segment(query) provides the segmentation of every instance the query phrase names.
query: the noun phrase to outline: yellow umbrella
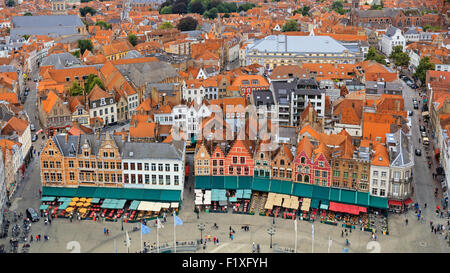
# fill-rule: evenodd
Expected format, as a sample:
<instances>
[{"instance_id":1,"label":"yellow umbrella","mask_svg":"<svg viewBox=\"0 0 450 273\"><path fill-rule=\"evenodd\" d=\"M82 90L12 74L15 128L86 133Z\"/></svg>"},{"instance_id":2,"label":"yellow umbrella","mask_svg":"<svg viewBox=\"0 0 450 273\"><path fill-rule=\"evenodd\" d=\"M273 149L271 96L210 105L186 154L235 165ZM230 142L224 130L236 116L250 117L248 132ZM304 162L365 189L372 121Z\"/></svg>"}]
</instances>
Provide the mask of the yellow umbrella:
<instances>
[{"instance_id":1,"label":"yellow umbrella","mask_svg":"<svg viewBox=\"0 0 450 273\"><path fill-rule=\"evenodd\" d=\"M84 203L83 205L84 207L88 207L92 204L90 203Z\"/></svg>"},{"instance_id":2,"label":"yellow umbrella","mask_svg":"<svg viewBox=\"0 0 450 273\"><path fill-rule=\"evenodd\" d=\"M72 207L68 207L67 209L66 207L66 212L70 212L74 210L74 208Z\"/></svg>"},{"instance_id":3,"label":"yellow umbrella","mask_svg":"<svg viewBox=\"0 0 450 273\"><path fill-rule=\"evenodd\" d=\"M69 206L75 206L76 204L76 202L71 202L70 201Z\"/></svg>"},{"instance_id":4,"label":"yellow umbrella","mask_svg":"<svg viewBox=\"0 0 450 273\"><path fill-rule=\"evenodd\" d=\"M78 197L75 197L71 200L75 202L79 201L79 198Z\"/></svg>"},{"instance_id":5,"label":"yellow umbrella","mask_svg":"<svg viewBox=\"0 0 450 273\"><path fill-rule=\"evenodd\" d=\"M86 198L82 197L84 198L80 198L79 201L82 202L86 202Z\"/></svg>"},{"instance_id":6,"label":"yellow umbrella","mask_svg":"<svg viewBox=\"0 0 450 273\"><path fill-rule=\"evenodd\" d=\"M83 206L83 202L79 202L75 205L78 207Z\"/></svg>"},{"instance_id":7,"label":"yellow umbrella","mask_svg":"<svg viewBox=\"0 0 450 273\"><path fill-rule=\"evenodd\" d=\"M78 211L80 211L80 213L86 213L87 209L86 208L82 208Z\"/></svg>"},{"instance_id":8,"label":"yellow umbrella","mask_svg":"<svg viewBox=\"0 0 450 273\"><path fill-rule=\"evenodd\" d=\"M90 203L92 200L92 198L88 198L87 200L86 198L86 202Z\"/></svg>"}]
</instances>

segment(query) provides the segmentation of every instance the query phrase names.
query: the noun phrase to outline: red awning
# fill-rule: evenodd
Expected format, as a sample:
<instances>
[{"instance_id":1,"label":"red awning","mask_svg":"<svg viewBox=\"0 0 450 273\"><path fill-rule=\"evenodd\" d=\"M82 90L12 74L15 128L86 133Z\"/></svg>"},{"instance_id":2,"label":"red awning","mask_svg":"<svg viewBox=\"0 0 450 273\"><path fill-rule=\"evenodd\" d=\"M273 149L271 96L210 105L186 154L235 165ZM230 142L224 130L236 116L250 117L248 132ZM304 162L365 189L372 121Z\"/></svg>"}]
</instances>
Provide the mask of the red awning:
<instances>
[{"instance_id":1,"label":"red awning","mask_svg":"<svg viewBox=\"0 0 450 273\"><path fill-rule=\"evenodd\" d=\"M402 202L400 201L393 200L389 200L388 203L390 205L398 206L402 206Z\"/></svg>"},{"instance_id":2,"label":"red awning","mask_svg":"<svg viewBox=\"0 0 450 273\"><path fill-rule=\"evenodd\" d=\"M440 154L440 149L438 148L436 148L434 152L435 152L435 156L436 155Z\"/></svg>"},{"instance_id":3,"label":"red awning","mask_svg":"<svg viewBox=\"0 0 450 273\"><path fill-rule=\"evenodd\" d=\"M406 205L408 205L412 203L413 201L409 198L405 200L404 203Z\"/></svg>"},{"instance_id":4,"label":"red awning","mask_svg":"<svg viewBox=\"0 0 450 273\"><path fill-rule=\"evenodd\" d=\"M362 207L354 205L350 205L332 202L330 202L329 209L329 210L339 212L347 213L357 215L361 212L367 212L367 209L364 207Z\"/></svg>"}]
</instances>

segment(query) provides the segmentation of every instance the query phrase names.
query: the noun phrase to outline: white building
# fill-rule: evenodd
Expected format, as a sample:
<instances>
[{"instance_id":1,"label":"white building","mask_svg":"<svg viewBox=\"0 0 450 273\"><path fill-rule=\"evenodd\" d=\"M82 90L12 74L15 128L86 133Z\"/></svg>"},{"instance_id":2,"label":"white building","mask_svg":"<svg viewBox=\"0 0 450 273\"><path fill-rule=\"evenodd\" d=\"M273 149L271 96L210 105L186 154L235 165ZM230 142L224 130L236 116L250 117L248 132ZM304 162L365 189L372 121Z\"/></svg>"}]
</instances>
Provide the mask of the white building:
<instances>
[{"instance_id":1,"label":"white building","mask_svg":"<svg viewBox=\"0 0 450 273\"><path fill-rule=\"evenodd\" d=\"M113 95L106 92L96 85L88 95L89 106L89 110L90 118L100 117L103 121L103 125L108 125L117 122L117 106L115 101Z\"/></svg>"},{"instance_id":2,"label":"white building","mask_svg":"<svg viewBox=\"0 0 450 273\"><path fill-rule=\"evenodd\" d=\"M407 43L410 42L418 42L420 39L420 34L416 27L411 27L404 33L405 39Z\"/></svg>"},{"instance_id":3,"label":"white building","mask_svg":"<svg viewBox=\"0 0 450 273\"><path fill-rule=\"evenodd\" d=\"M404 36L402 34L401 30L392 26L390 26L386 32L382 37L381 42L381 51L387 56L389 56L395 46L402 46L404 52L405 48L406 42L406 40Z\"/></svg>"},{"instance_id":4,"label":"white building","mask_svg":"<svg viewBox=\"0 0 450 273\"><path fill-rule=\"evenodd\" d=\"M144 143L126 142L123 144L122 159L124 188L154 189L159 190L177 190L181 191L181 200L183 195L185 172L184 173L185 163L185 149L184 142L180 144L177 148L175 144L165 143Z\"/></svg>"},{"instance_id":5,"label":"white building","mask_svg":"<svg viewBox=\"0 0 450 273\"><path fill-rule=\"evenodd\" d=\"M370 172L370 177L371 179L369 189L369 193L374 196L387 197L389 186L390 177L389 160L388 152L385 146L380 143L375 144L374 150L371 161Z\"/></svg>"}]
</instances>

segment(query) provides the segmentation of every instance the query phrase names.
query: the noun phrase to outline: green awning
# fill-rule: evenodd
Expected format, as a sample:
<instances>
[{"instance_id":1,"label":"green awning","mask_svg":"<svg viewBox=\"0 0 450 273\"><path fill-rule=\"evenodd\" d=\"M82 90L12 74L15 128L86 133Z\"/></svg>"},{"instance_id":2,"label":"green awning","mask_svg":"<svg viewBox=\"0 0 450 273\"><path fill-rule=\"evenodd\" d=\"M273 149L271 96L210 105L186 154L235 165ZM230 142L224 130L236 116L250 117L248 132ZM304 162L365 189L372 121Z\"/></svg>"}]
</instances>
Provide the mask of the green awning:
<instances>
[{"instance_id":1,"label":"green awning","mask_svg":"<svg viewBox=\"0 0 450 273\"><path fill-rule=\"evenodd\" d=\"M49 206L50 205L41 205L40 208L40 210L47 210Z\"/></svg>"},{"instance_id":2,"label":"green awning","mask_svg":"<svg viewBox=\"0 0 450 273\"><path fill-rule=\"evenodd\" d=\"M69 206L70 202L68 201L63 203L58 207L59 210L63 210L67 208Z\"/></svg>"},{"instance_id":3,"label":"green awning","mask_svg":"<svg viewBox=\"0 0 450 273\"><path fill-rule=\"evenodd\" d=\"M281 181L281 193L283 194L292 195L293 187L293 185L291 181Z\"/></svg>"},{"instance_id":4,"label":"green awning","mask_svg":"<svg viewBox=\"0 0 450 273\"><path fill-rule=\"evenodd\" d=\"M42 187L42 196L50 196L69 197L74 197L76 196L77 188L59 187L49 187L46 186Z\"/></svg>"},{"instance_id":5,"label":"green awning","mask_svg":"<svg viewBox=\"0 0 450 273\"><path fill-rule=\"evenodd\" d=\"M50 202L55 200L57 198L53 196L46 196L41 198L41 202Z\"/></svg>"},{"instance_id":6,"label":"green awning","mask_svg":"<svg viewBox=\"0 0 450 273\"><path fill-rule=\"evenodd\" d=\"M369 193L363 192L357 192L357 196L356 201L357 205L362 206L368 207L370 204L370 197Z\"/></svg>"},{"instance_id":7,"label":"green awning","mask_svg":"<svg viewBox=\"0 0 450 273\"><path fill-rule=\"evenodd\" d=\"M329 200L335 202L340 202L341 198L340 195L341 197L341 190L339 189L334 188L330 188L330 195Z\"/></svg>"},{"instance_id":8,"label":"green awning","mask_svg":"<svg viewBox=\"0 0 450 273\"><path fill-rule=\"evenodd\" d=\"M223 176L213 176L212 179L211 187L215 189L224 189L224 183L225 177Z\"/></svg>"},{"instance_id":9,"label":"green awning","mask_svg":"<svg viewBox=\"0 0 450 273\"><path fill-rule=\"evenodd\" d=\"M127 194L126 198L125 197L121 197L123 198L128 200L143 200L144 198L144 191L143 191L140 189L127 189Z\"/></svg>"},{"instance_id":10,"label":"green awning","mask_svg":"<svg viewBox=\"0 0 450 273\"><path fill-rule=\"evenodd\" d=\"M237 189L251 189L252 187L253 177L251 176L239 176L238 181Z\"/></svg>"},{"instance_id":11,"label":"green awning","mask_svg":"<svg viewBox=\"0 0 450 273\"><path fill-rule=\"evenodd\" d=\"M120 198L127 199L129 198L125 195L127 195L128 189L118 188L110 188L109 192L108 193L108 197L116 199L122 199Z\"/></svg>"},{"instance_id":12,"label":"green awning","mask_svg":"<svg viewBox=\"0 0 450 273\"><path fill-rule=\"evenodd\" d=\"M378 197L374 196L370 196L370 207L385 209L388 209L388 199L386 198Z\"/></svg>"},{"instance_id":13,"label":"green awning","mask_svg":"<svg viewBox=\"0 0 450 273\"><path fill-rule=\"evenodd\" d=\"M271 180L270 179L262 178L254 178L252 186L252 190L256 191L260 191L267 192L269 191L270 183Z\"/></svg>"},{"instance_id":14,"label":"green awning","mask_svg":"<svg viewBox=\"0 0 450 273\"><path fill-rule=\"evenodd\" d=\"M227 189L237 189L238 183L238 177L234 176L228 176L224 177L224 188Z\"/></svg>"},{"instance_id":15,"label":"green awning","mask_svg":"<svg viewBox=\"0 0 450 273\"><path fill-rule=\"evenodd\" d=\"M310 207L315 209L319 208L319 200L317 199L312 199L311 202Z\"/></svg>"},{"instance_id":16,"label":"green awning","mask_svg":"<svg viewBox=\"0 0 450 273\"><path fill-rule=\"evenodd\" d=\"M160 201L169 202L178 202L182 199L181 192L180 190L161 190L160 198L159 199Z\"/></svg>"},{"instance_id":17,"label":"green awning","mask_svg":"<svg viewBox=\"0 0 450 273\"><path fill-rule=\"evenodd\" d=\"M78 186L77 195L79 197L88 197L93 196L96 191L98 188L99 187L94 187L80 186L79 188Z\"/></svg>"},{"instance_id":18,"label":"green awning","mask_svg":"<svg viewBox=\"0 0 450 273\"><path fill-rule=\"evenodd\" d=\"M315 185L313 185L313 189L312 198L320 200L329 200L330 190L330 188L326 187L319 186Z\"/></svg>"},{"instance_id":19,"label":"green awning","mask_svg":"<svg viewBox=\"0 0 450 273\"><path fill-rule=\"evenodd\" d=\"M195 176L195 189L203 189L210 190L211 188L211 176Z\"/></svg>"},{"instance_id":20,"label":"green awning","mask_svg":"<svg viewBox=\"0 0 450 273\"><path fill-rule=\"evenodd\" d=\"M96 204L100 202L100 198L92 198L91 202L89 203Z\"/></svg>"},{"instance_id":21,"label":"green awning","mask_svg":"<svg viewBox=\"0 0 450 273\"><path fill-rule=\"evenodd\" d=\"M140 203L140 201L134 200L129 207L130 210L137 210L138 207Z\"/></svg>"},{"instance_id":22,"label":"green awning","mask_svg":"<svg viewBox=\"0 0 450 273\"><path fill-rule=\"evenodd\" d=\"M303 183L294 183L292 195L300 197L304 197L311 198L312 196L313 189L312 185Z\"/></svg>"},{"instance_id":23,"label":"green awning","mask_svg":"<svg viewBox=\"0 0 450 273\"><path fill-rule=\"evenodd\" d=\"M281 180L277 180L273 179L274 180L271 180L269 191L275 193L281 193L281 182L282 182Z\"/></svg>"},{"instance_id":24,"label":"green awning","mask_svg":"<svg viewBox=\"0 0 450 273\"><path fill-rule=\"evenodd\" d=\"M352 191L343 189L342 191L341 189L341 198L340 202L350 204L356 204L356 191Z\"/></svg>"}]
</instances>

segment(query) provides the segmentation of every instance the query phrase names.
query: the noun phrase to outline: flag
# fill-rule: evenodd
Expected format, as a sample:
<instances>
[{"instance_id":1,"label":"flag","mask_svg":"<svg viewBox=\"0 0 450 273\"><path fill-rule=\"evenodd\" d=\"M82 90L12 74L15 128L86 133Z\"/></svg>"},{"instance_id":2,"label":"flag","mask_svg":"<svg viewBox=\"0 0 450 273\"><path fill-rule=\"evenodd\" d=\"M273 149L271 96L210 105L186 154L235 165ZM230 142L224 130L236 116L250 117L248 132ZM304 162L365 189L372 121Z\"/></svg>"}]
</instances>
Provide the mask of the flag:
<instances>
[{"instance_id":1,"label":"flag","mask_svg":"<svg viewBox=\"0 0 450 273\"><path fill-rule=\"evenodd\" d=\"M294 223L294 227L296 233L297 231L297 219L295 219Z\"/></svg>"},{"instance_id":2,"label":"flag","mask_svg":"<svg viewBox=\"0 0 450 273\"><path fill-rule=\"evenodd\" d=\"M183 223L184 222L180 219L182 218L180 218L174 214L174 225L177 226L181 226Z\"/></svg>"},{"instance_id":3,"label":"flag","mask_svg":"<svg viewBox=\"0 0 450 273\"><path fill-rule=\"evenodd\" d=\"M149 233L150 233L151 230L150 227L147 226L142 224L141 222L141 231L143 235L145 235Z\"/></svg>"},{"instance_id":4,"label":"flag","mask_svg":"<svg viewBox=\"0 0 450 273\"><path fill-rule=\"evenodd\" d=\"M127 247L130 247L131 243L127 230L126 232L126 239L125 243Z\"/></svg>"}]
</instances>

